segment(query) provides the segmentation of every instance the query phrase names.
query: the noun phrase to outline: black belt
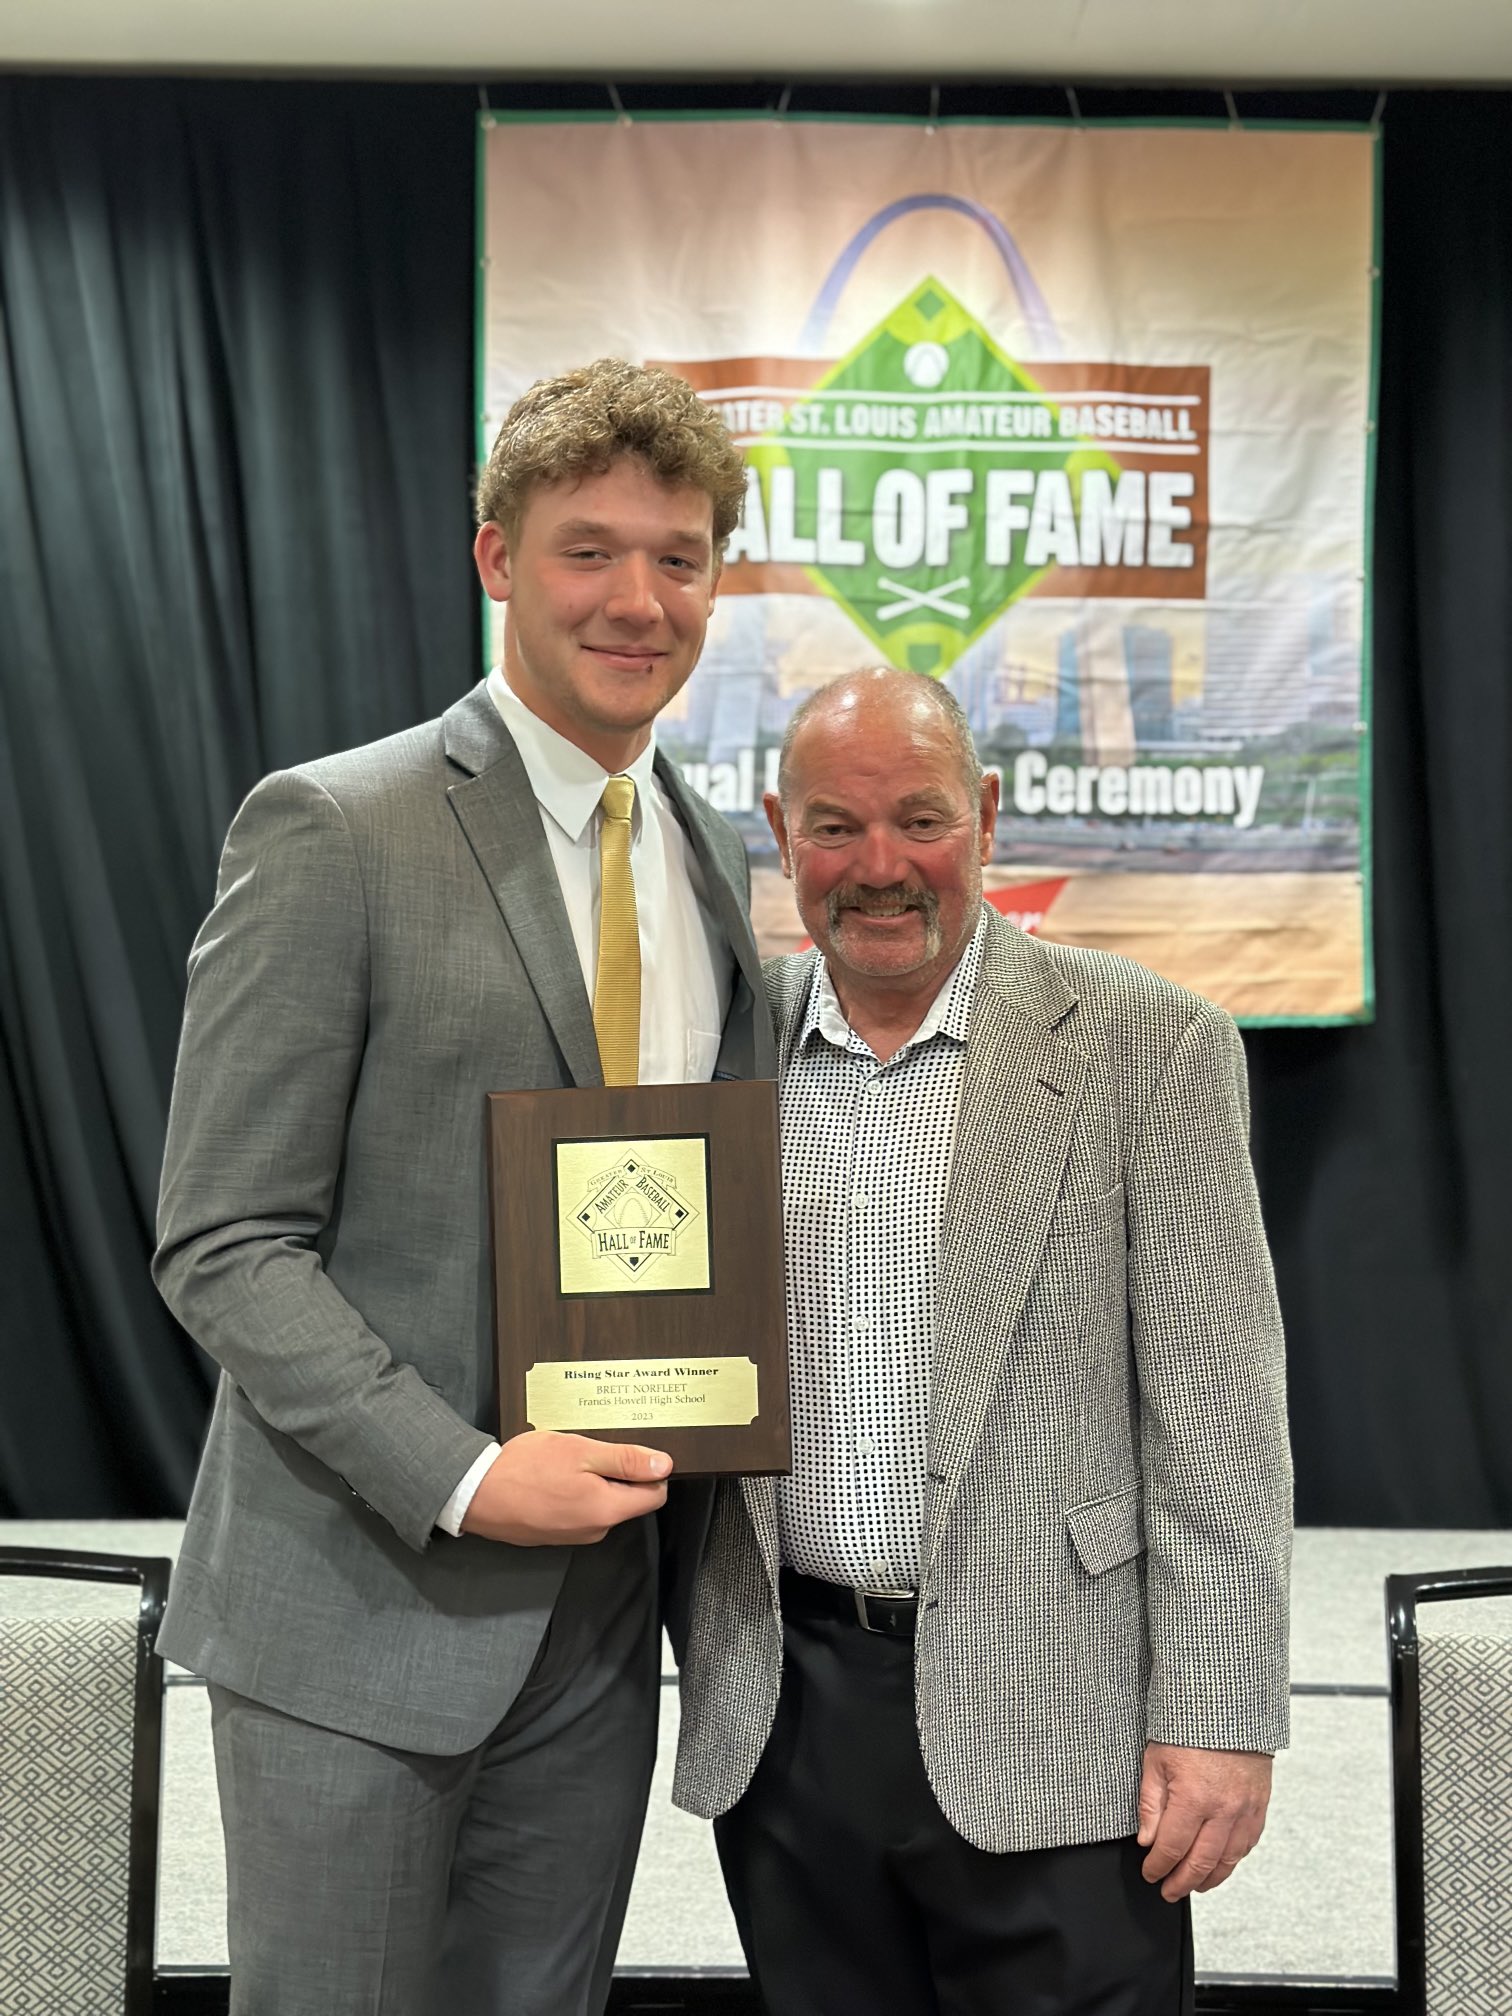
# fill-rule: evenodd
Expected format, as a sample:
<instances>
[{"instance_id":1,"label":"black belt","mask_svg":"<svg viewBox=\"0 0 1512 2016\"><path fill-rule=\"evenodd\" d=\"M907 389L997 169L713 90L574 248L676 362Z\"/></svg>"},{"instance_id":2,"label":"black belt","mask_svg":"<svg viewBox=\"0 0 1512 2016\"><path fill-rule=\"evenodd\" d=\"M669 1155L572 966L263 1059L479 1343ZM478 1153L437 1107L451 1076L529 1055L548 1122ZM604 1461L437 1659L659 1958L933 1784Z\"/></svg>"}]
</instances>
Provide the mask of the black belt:
<instances>
[{"instance_id":1,"label":"black belt","mask_svg":"<svg viewBox=\"0 0 1512 2016\"><path fill-rule=\"evenodd\" d=\"M846 1587L802 1574L786 1565L781 1571L780 1590L783 1612L797 1616L833 1618L852 1623L867 1631L909 1640L914 1639L918 1606L916 1592L880 1590Z\"/></svg>"}]
</instances>

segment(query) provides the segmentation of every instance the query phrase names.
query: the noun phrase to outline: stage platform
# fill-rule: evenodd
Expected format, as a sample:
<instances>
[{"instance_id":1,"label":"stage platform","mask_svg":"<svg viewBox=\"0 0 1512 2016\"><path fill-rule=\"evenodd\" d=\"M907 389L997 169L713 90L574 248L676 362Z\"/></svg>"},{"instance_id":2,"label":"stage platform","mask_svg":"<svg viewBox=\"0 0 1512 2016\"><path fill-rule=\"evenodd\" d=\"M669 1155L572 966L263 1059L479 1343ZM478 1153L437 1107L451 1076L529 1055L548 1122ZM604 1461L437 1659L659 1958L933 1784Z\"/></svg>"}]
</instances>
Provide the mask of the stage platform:
<instances>
[{"instance_id":1,"label":"stage platform","mask_svg":"<svg viewBox=\"0 0 1512 2016\"><path fill-rule=\"evenodd\" d=\"M1195 1901L1198 1978L1210 1984L1300 1985L1382 1991L1394 1982L1390 1777L1383 1579L1388 1572L1415 1572L1512 1562L1512 1533L1428 1532L1314 1528L1297 1533L1293 1593L1293 1746L1278 1762L1270 1824L1261 1846L1226 1886ZM707 1826L675 1810L668 1800L678 1699L669 1661L663 1690L661 1755L619 1963L627 1975L735 1980L744 1973ZM225 1968L224 1870L205 1690L194 1677L169 1669L158 1945L158 1967L199 1975ZM174 1522L12 1522L0 1522L0 1543L174 1556L182 1529ZM67 1614L119 1604L130 1592L9 1582L4 1597Z\"/></svg>"}]
</instances>

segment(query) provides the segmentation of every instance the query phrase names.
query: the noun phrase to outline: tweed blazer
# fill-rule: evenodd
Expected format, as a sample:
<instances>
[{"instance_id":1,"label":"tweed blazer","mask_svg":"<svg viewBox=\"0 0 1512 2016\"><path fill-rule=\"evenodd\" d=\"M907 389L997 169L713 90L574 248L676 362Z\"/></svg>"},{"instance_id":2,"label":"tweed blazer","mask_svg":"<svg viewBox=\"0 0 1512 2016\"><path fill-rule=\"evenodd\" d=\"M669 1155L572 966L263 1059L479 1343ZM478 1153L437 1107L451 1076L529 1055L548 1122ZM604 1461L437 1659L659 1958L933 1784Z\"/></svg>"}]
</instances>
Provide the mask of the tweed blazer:
<instances>
[{"instance_id":1,"label":"tweed blazer","mask_svg":"<svg viewBox=\"0 0 1512 2016\"><path fill-rule=\"evenodd\" d=\"M997 1852L1116 1838L1133 1833L1145 1741L1273 1752L1287 1742L1290 1485L1281 1325L1247 1146L1248 1102L1242 1047L1231 1019L1210 1003L1119 957L1033 940L989 912L986 950L973 1002L940 1257L916 1646L916 1715L924 1765L944 1815L973 1844ZM674 1798L690 1811L714 1817L743 1793L772 1729L782 1663L775 1483L746 1478L721 1485L681 1660L682 1719ZM792 1054L817 953L770 962L766 974L783 1066Z\"/></svg>"},{"instance_id":2,"label":"tweed blazer","mask_svg":"<svg viewBox=\"0 0 1512 2016\"><path fill-rule=\"evenodd\" d=\"M529 1671L573 1550L434 1536L434 1519L496 1425L484 1121L487 1091L602 1083L589 1001L536 802L515 744L481 684L435 722L262 781L239 811L225 846L215 906L196 940L165 1155L155 1276L174 1313L222 1370L159 1646L167 1656L270 1707L378 1742L439 1754L472 1748L497 1722ZM738 968L715 1075L770 1076L775 1064L759 965L745 912L749 873L739 838L659 756L656 771L686 830ZM695 1492L688 1559L708 1524Z\"/></svg>"}]
</instances>

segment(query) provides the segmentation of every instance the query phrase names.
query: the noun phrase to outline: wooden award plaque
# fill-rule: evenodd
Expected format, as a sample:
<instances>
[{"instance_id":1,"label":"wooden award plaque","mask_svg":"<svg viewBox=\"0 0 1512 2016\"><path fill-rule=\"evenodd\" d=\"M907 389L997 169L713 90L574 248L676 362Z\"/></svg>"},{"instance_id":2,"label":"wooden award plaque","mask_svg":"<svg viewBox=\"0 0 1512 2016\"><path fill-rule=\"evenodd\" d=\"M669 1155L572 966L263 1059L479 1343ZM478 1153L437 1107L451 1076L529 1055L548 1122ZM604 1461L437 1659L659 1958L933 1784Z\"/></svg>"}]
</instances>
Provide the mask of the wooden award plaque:
<instances>
[{"instance_id":1,"label":"wooden award plaque","mask_svg":"<svg viewBox=\"0 0 1512 2016\"><path fill-rule=\"evenodd\" d=\"M790 1425L776 1090L772 1080L495 1092L486 1099L501 1440L533 1426L640 1443L669 1453L678 1475L786 1473L790 1468Z\"/></svg>"}]
</instances>

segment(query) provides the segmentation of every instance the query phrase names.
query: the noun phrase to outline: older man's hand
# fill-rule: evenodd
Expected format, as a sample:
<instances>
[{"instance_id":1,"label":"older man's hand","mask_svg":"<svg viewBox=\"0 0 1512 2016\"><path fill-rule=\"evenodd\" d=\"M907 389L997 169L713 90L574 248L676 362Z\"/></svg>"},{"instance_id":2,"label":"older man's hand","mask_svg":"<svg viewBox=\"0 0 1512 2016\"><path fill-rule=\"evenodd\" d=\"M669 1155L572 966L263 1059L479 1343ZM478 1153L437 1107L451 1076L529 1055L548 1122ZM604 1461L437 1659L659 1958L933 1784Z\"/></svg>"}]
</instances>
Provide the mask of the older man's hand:
<instances>
[{"instance_id":1,"label":"older man's hand","mask_svg":"<svg viewBox=\"0 0 1512 2016\"><path fill-rule=\"evenodd\" d=\"M1208 1891L1223 1883L1261 1837L1270 1795L1273 1759L1264 1753L1203 1750L1151 1742L1145 1749L1139 1799L1139 1844L1150 1849L1141 1869L1146 1881L1160 1884L1162 1897L1173 1903L1195 1891Z\"/></svg>"}]
</instances>

